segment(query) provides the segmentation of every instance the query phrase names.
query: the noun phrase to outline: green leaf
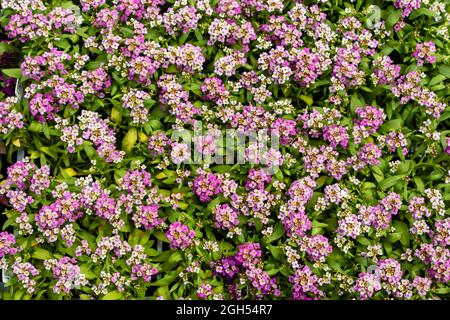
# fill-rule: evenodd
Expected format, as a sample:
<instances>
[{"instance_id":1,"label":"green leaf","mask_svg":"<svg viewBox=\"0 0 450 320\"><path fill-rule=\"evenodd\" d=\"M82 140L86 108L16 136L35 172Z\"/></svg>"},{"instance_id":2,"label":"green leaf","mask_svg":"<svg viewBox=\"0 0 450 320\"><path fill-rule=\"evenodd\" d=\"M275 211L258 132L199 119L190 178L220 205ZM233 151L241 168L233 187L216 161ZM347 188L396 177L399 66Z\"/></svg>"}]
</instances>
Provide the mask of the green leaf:
<instances>
[{"instance_id":1,"label":"green leaf","mask_svg":"<svg viewBox=\"0 0 450 320\"><path fill-rule=\"evenodd\" d=\"M428 86L433 86L445 80L447 77L441 74L437 74L439 75L434 76L430 81L428 84Z\"/></svg>"},{"instance_id":2,"label":"green leaf","mask_svg":"<svg viewBox=\"0 0 450 320\"><path fill-rule=\"evenodd\" d=\"M386 240L383 241L383 246L387 254L388 254L389 256L392 251L392 244Z\"/></svg>"},{"instance_id":3,"label":"green leaf","mask_svg":"<svg viewBox=\"0 0 450 320\"><path fill-rule=\"evenodd\" d=\"M271 269L267 271L267 272L269 276L273 276L277 274L278 274L279 270L280 269Z\"/></svg>"},{"instance_id":4,"label":"green leaf","mask_svg":"<svg viewBox=\"0 0 450 320\"><path fill-rule=\"evenodd\" d=\"M194 33L196 37L199 42L203 42L204 41L202 35L202 34L197 28L196 30L195 28Z\"/></svg>"},{"instance_id":5,"label":"green leaf","mask_svg":"<svg viewBox=\"0 0 450 320\"><path fill-rule=\"evenodd\" d=\"M63 168L59 167L60 171L62 175L65 179L69 179L77 174L77 172L72 168Z\"/></svg>"},{"instance_id":6,"label":"green leaf","mask_svg":"<svg viewBox=\"0 0 450 320\"><path fill-rule=\"evenodd\" d=\"M420 16L423 15L434 18L437 17L439 17L439 13L436 12L428 9L426 8L419 8L421 9L413 10L409 18L410 19L415 19Z\"/></svg>"},{"instance_id":7,"label":"green leaf","mask_svg":"<svg viewBox=\"0 0 450 320\"><path fill-rule=\"evenodd\" d=\"M113 107L111 111L111 119L116 123L121 123L122 121L122 114L120 110L118 108L114 107Z\"/></svg>"},{"instance_id":8,"label":"green leaf","mask_svg":"<svg viewBox=\"0 0 450 320\"><path fill-rule=\"evenodd\" d=\"M37 133L42 132L43 128L42 124L38 122L34 121L32 121L29 126L28 129L31 132Z\"/></svg>"},{"instance_id":9,"label":"green leaf","mask_svg":"<svg viewBox=\"0 0 450 320\"><path fill-rule=\"evenodd\" d=\"M387 238L390 243L394 243L400 240L402 236L403 235L399 232L394 232L396 233L390 233Z\"/></svg>"},{"instance_id":10,"label":"green leaf","mask_svg":"<svg viewBox=\"0 0 450 320\"><path fill-rule=\"evenodd\" d=\"M40 150L41 151L55 159L59 158L57 157L59 156L48 147L41 147Z\"/></svg>"},{"instance_id":11,"label":"green leaf","mask_svg":"<svg viewBox=\"0 0 450 320\"><path fill-rule=\"evenodd\" d=\"M374 189L376 188L376 184L371 182L365 182L362 184L362 188L365 189Z\"/></svg>"},{"instance_id":12,"label":"green leaf","mask_svg":"<svg viewBox=\"0 0 450 320\"><path fill-rule=\"evenodd\" d=\"M165 298L163 299L169 300L171 299L170 292L169 294L168 286L162 286L158 288L155 293L156 295L157 296L161 296Z\"/></svg>"},{"instance_id":13,"label":"green leaf","mask_svg":"<svg viewBox=\"0 0 450 320\"><path fill-rule=\"evenodd\" d=\"M88 264L82 264L80 267L80 273L85 275L86 279L91 280L96 279L97 277L94 272L92 272L89 268Z\"/></svg>"},{"instance_id":14,"label":"green leaf","mask_svg":"<svg viewBox=\"0 0 450 320\"><path fill-rule=\"evenodd\" d=\"M430 90L433 91L439 91L447 88L448 87L444 84L440 83L440 84L433 86L430 87Z\"/></svg>"},{"instance_id":15,"label":"green leaf","mask_svg":"<svg viewBox=\"0 0 450 320\"><path fill-rule=\"evenodd\" d=\"M328 227L328 224L319 222L320 221L314 220L312 222L312 226L313 228L317 228Z\"/></svg>"},{"instance_id":16,"label":"green leaf","mask_svg":"<svg viewBox=\"0 0 450 320\"><path fill-rule=\"evenodd\" d=\"M50 252L44 249L40 248L36 248L33 253L32 257L41 260L45 260L52 259L53 257L50 253Z\"/></svg>"},{"instance_id":17,"label":"green leaf","mask_svg":"<svg viewBox=\"0 0 450 320\"><path fill-rule=\"evenodd\" d=\"M170 257L168 261L168 262L172 263L176 263L181 261L183 260L183 256L182 255L179 251L175 251Z\"/></svg>"},{"instance_id":18,"label":"green leaf","mask_svg":"<svg viewBox=\"0 0 450 320\"><path fill-rule=\"evenodd\" d=\"M58 40L53 42L56 46L60 48L67 52L66 50L68 50L69 49L71 45L70 44L67 40Z\"/></svg>"},{"instance_id":19,"label":"green leaf","mask_svg":"<svg viewBox=\"0 0 450 320\"><path fill-rule=\"evenodd\" d=\"M402 125L402 119L393 119L395 120L391 120L383 124L380 129L380 132L384 133L389 131L396 130L400 129Z\"/></svg>"},{"instance_id":20,"label":"green leaf","mask_svg":"<svg viewBox=\"0 0 450 320\"><path fill-rule=\"evenodd\" d=\"M363 245L368 246L371 244L370 240L362 236L358 236L356 239L357 242Z\"/></svg>"},{"instance_id":21,"label":"green leaf","mask_svg":"<svg viewBox=\"0 0 450 320\"><path fill-rule=\"evenodd\" d=\"M409 229L405 222L399 221L394 221L394 226L396 229L399 234L400 232L400 240L401 244L405 247L408 247L409 245Z\"/></svg>"},{"instance_id":22,"label":"green leaf","mask_svg":"<svg viewBox=\"0 0 450 320\"><path fill-rule=\"evenodd\" d=\"M365 105L365 102L359 99L358 95L357 94L353 94L351 98L350 104L350 108L352 113L356 113L355 112L357 108L357 107L361 107Z\"/></svg>"},{"instance_id":23,"label":"green leaf","mask_svg":"<svg viewBox=\"0 0 450 320\"><path fill-rule=\"evenodd\" d=\"M132 30L129 28L123 27L121 28L122 32L122 33L126 38L133 37L133 35L134 35Z\"/></svg>"},{"instance_id":24,"label":"green leaf","mask_svg":"<svg viewBox=\"0 0 450 320\"><path fill-rule=\"evenodd\" d=\"M322 187L325 183L328 178L327 176L323 176L319 177L316 181L316 188L314 189L318 189Z\"/></svg>"},{"instance_id":25,"label":"green leaf","mask_svg":"<svg viewBox=\"0 0 450 320\"><path fill-rule=\"evenodd\" d=\"M0 54L4 53L5 52L9 52L14 50L14 47L4 42L0 42Z\"/></svg>"},{"instance_id":26,"label":"green leaf","mask_svg":"<svg viewBox=\"0 0 450 320\"><path fill-rule=\"evenodd\" d=\"M384 174L382 170L377 166L371 166L372 172L373 170L373 175L376 181L379 183L384 180Z\"/></svg>"},{"instance_id":27,"label":"green leaf","mask_svg":"<svg viewBox=\"0 0 450 320\"><path fill-rule=\"evenodd\" d=\"M283 256L283 251L280 247L274 246L268 246L268 248L272 255L276 260L281 261Z\"/></svg>"},{"instance_id":28,"label":"green leaf","mask_svg":"<svg viewBox=\"0 0 450 320\"><path fill-rule=\"evenodd\" d=\"M420 192L424 192L425 189L423 180L419 177L418 176L414 176L413 179L417 187L417 190Z\"/></svg>"},{"instance_id":29,"label":"green leaf","mask_svg":"<svg viewBox=\"0 0 450 320\"><path fill-rule=\"evenodd\" d=\"M2 72L7 76L13 78L20 79L22 76L22 70L19 68L13 68L11 69L3 69Z\"/></svg>"},{"instance_id":30,"label":"green leaf","mask_svg":"<svg viewBox=\"0 0 450 320\"><path fill-rule=\"evenodd\" d=\"M433 170L426 178L426 180L433 181L441 179L444 175L440 172L437 170Z\"/></svg>"},{"instance_id":31,"label":"green leaf","mask_svg":"<svg viewBox=\"0 0 450 320\"><path fill-rule=\"evenodd\" d=\"M450 293L450 287L442 287L437 289L436 288L435 293L440 294L445 294Z\"/></svg>"},{"instance_id":32,"label":"green leaf","mask_svg":"<svg viewBox=\"0 0 450 320\"><path fill-rule=\"evenodd\" d=\"M182 45L185 43L188 37L190 32L185 32L187 33L183 33L179 38L178 36L179 42L179 44Z\"/></svg>"},{"instance_id":33,"label":"green leaf","mask_svg":"<svg viewBox=\"0 0 450 320\"><path fill-rule=\"evenodd\" d=\"M8 227L9 226L17 220L17 216L14 216L10 218L5 221L2 227L2 229L3 231L7 229Z\"/></svg>"},{"instance_id":34,"label":"green leaf","mask_svg":"<svg viewBox=\"0 0 450 320\"><path fill-rule=\"evenodd\" d=\"M439 68L439 73L447 78L449 78L450 80L450 66L448 65L441 65Z\"/></svg>"},{"instance_id":35,"label":"green leaf","mask_svg":"<svg viewBox=\"0 0 450 320\"><path fill-rule=\"evenodd\" d=\"M14 300L21 300L21 299L26 292L26 290L24 289L19 289L21 290L17 290L14 295Z\"/></svg>"},{"instance_id":36,"label":"green leaf","mask_svg":"<svg viewBox=\"0 0 450 320\"><path fill-rule=\"evenodd\" d=\"M211 170L215 172L222 173L224 173L231 172L231 168L233 168L229 165L217 165L211 168Z\"/></svg>"},{"instance_id":37,"label":"green leaf","mask_svg":"<svg viewBox=\"0 0 450 320\"><path fill-rule=\"evenodd\" d=\"M385 179L379 183L379 187L382 189L386 189L391 187L393 186L404 177L402 176L392 176Z\"/></svg>"},{"instance_id":38,"label":"green leaf","mask_svg":"<svg viewBox=\"0 0 450 320\"><path fill-rule=\"evenodd\" d=\"M122 141L122 150L128 153L132 151L133 148L137 141L137 129L135 128L130 128L126 135L125 136Z\"/></svg>"},{"instance_id":39,"label":"green leaf","mask_svg":"<svg viewBox=\"0 0 450 320\"><path fill-rule=\"evenodd\" d=\"M132 233L130 235L128 239L129 244L133 246L139 243L140 238L143 232L142 230L138 229L134 229Z\"/></svg>"},{"instance_id":40,"label":"green leaf","mask_svg":"<svg viewBox=\"0 0 450 320\"><path fill-rule=\"evenodd\" d=\"M81 239L85 240L91 243L95 242L96 238L94 235L85 230L80 230L78 233Z\"/></svg>"},{"instance_id":41,"label":"green leaf","mask_svg":"<svg viewBox=\"0 0 450 320\"><path fill-rule=\"evenodd\" d=\"M343 266L345 262L345 258L337 251L333 251L331 255L328 256L327 261L328 265L333 269L336 271L343 272L341 266Z\"/></svg>"},{"instance_id":42,"label":"green leaf","mask_svg":"<svg viewBox=\"0 0 450 320\"><path fill-rule=\"evenodd\" d=\"M83 148L89 158L89 159L93 159L97 153L94 147L92 147L92 143L90 143L86 141L84 141L83 144Z\"/></svg>"},{"instance_id":43,"label":"green leaf","mask_svg":"<svg viewBox=\"0 0 450 320\"><path fill-rule=\"evenodd\" d=\"M163 241L164 242L168 242L168 240L164 232L163 232L159 230L158 230L154 232L154 236L159 240Z\"/></svg>"},{"instance_id":44,"label":"green leaf","mask_svg":"<svg viewBox=\"0 0 450 320\"><path fill-rule=\"evenodd\" d=\"M158 280L151 284L151 286L158 286L156 287L166 286L173 282L174 280L178 278L178 276L176 275L172 275L166 274L162 279Z\"/></svg>"},{"instance_id":45,"label":"green leaf","mask_svg":"<svg viewBox=\"0 0 450 320\"><path fill-rule=\"evenodd\" d=\"M395 10L387 17L386 22L386 29L388 29L392 27L399 21L402 11L403 10Z\"/></svg>"},{"instance_id":46,"label":"green leaf","mask_svg":"<svg viewBox=\"0 0 450 320\"><path fill-rule=\"evenodd\" d=\"M208 203L207 208L207 210L211 210L221 203L221 202L223 199L222 197L218 196Z\"/></svg>"},{"instance_id":47,"label":"green leaf","mask_svg":"<svg viewBox=\"0 0 450 320\"><path fill-rule=\"evenodd\" d=\"M61 7L65 9L70 9L68 8L76 7L72 1L62 1L60 4Z\"/></svg>"},{"instance_id":48,"label":"green leaf","mask_svg":"<svg viewBox=\"0 0 450 320\"><path fill-rule=\"evenodd\" d=\"M149 120L148 122L152 129L155 130L162 128L162 124L159 120L151 119L153 120Z\"/></svg>"},{"instance_id":49,"label":"green leaf","mask_svg":"<svg viewBox=\"0 0 450 320\"><path fill-rule=\"evenodd\" d=\"M284 228L281 222L277 222L272 233L268 239L267 242L270 243L280 238L281 238L284 233Z\"/></svg>"},{"instance_id":50,"label":"green leaf","mask_svg":"<svg viewBox=\"0 0 450 320\"><path fill-rule=\"evenodd\" d=\"M311 96L301 95L298 97L305 102L308 106L311 106L313 104L313 100Z\"/></svg>"},{"instance_id":51,"label":"green leaf","mask_svg":"<svg viewBox=\"0 0 450 320\"><path fill-rule=\"evenodd\" d=\"M116 290L115 290L106 294L102 299L103 300L121 300L123 298L123 294L120 292Z\"/></svg>"},{"instance_id":52,"label":"green leaf","mask_svg":"<svg viewBox=\"0 0 450 320\"><path fill-rule=\"evenodd\" d=\"M406 161L402 161L398 167L397 174L405 174L409 173L409 172L413 165L413 162L410 160L404 160Z\"/></svg>"}]
</instances>

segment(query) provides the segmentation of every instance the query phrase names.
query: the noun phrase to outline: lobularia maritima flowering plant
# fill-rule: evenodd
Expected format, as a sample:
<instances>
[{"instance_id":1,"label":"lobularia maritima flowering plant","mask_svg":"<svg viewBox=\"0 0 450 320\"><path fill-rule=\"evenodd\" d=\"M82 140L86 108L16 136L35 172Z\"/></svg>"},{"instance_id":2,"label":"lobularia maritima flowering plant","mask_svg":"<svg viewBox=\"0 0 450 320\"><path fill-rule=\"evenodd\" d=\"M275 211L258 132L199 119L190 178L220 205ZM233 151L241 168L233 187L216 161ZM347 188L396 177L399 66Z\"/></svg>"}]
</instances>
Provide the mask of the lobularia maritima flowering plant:
<instances>
[{"instance_id":1,"label":"lobularia maritima flowering plant","mask_svg":"<svg viewBox=\"0 0 450 320\"><path fill-rule=\"evenodd\" d=\"M210 0L0 0L0 147L1 159L0 194L2 229L0 236L0 267L4 273L1 299L446 299L450 297L450 88L450 4L442 0L347 1Z\"/></svg>"}]
</instances>

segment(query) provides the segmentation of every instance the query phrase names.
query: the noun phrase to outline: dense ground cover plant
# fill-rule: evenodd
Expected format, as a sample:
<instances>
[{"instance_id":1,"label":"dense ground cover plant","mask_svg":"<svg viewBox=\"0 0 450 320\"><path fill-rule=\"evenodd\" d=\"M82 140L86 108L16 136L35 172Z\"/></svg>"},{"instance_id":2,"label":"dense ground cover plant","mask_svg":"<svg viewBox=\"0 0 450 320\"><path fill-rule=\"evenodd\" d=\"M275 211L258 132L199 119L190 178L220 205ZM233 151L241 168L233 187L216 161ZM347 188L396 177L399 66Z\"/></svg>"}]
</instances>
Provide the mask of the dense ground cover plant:
<instances>
[{"instance_id":1,"label":"dense ground cover plant","mask_svg":"<svg viewBox=\"0 0 450 320\"><path fill-rule=\"evenodd\" d=\"M450 89L449 5L445 1L425 0L366 1L196 0L82 0L78 1L2 0L0 14L1 44L0 138L5 155L0 186L3 226L0 236L0 267L11 276L0 296L5 299L115 299L148 297L158 299L446 299L450 293L450 169L450 110L447 105ZM232 131L238 136L256 132L261 140L243 142L243 163L217 163L212 157L226 153L220 139ZM191 146L173 137L180 129L201 131ZM265 135L276 136L279 143L258 148ZM26 158L14 162L17 150L24 149ZM202 159L189 161L193 151Z\"/></svg>"}]
</instances>

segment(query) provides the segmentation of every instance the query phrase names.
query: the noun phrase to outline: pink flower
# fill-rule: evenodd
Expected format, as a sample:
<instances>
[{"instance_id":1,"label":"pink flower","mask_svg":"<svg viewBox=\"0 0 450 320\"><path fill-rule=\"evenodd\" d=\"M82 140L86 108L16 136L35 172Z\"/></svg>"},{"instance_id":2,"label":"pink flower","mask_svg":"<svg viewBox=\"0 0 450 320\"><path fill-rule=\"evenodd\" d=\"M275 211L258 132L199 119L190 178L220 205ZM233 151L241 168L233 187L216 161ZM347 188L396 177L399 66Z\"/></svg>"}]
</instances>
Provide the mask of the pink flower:
<instances>
[{"instance_id":1,"label":"pink flower","mask_svg":"<svg viewBox=\"0 0 450 320\"><path fill-rule=\"evenodd\" d=\"M191 244L195 236L195 231L191 230L185 225L180 222L175 222L170 225L166 235L170 243L171 249L184 249L188 248Z\"/></svg>"}]
</instances>

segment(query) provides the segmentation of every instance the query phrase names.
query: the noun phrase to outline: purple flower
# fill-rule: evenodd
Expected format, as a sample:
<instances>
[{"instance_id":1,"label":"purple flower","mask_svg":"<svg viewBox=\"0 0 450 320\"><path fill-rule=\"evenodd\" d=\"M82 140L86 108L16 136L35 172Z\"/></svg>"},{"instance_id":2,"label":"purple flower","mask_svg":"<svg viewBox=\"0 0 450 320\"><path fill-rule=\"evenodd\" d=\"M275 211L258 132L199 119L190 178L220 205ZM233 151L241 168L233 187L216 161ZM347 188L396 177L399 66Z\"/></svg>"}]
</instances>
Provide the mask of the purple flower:
<instances>
[{"instance_id":1,"label":"purple flower","mask_svg":"<svg viewBox=\"0 0 450 320\"><path fill-rule=\"evenodd\" d=\"M325 127L324 130L323 136L325 141L329 141L332 148L336 148L340 144L342 148L346 149L348 145L349 136L345 127L336 125L333 124L333 125Z\"/></svg>"},{"instance_id":2,"label":"purple flower","mask_svg":"<svg viewBox=\"0 0 450 320\"><path fill-rule=\"evenodd\" d=\"M296 269L294 275L289 276L288 280L292 285L292 295L294 299L301 300L310 300L313 298L319 298L323 293L319 288L318 280L319 280L318 276L314 274L310 267L304 266Z\"/></svg>"},{"instance_id":3,"label":"purple flower","mask_svg":"<svg viewBox=\"0 0 450 320\"><path fill-rule=\"evenodd\" d=\"M220 178L215 175L211 173L203 174L198 176L194 179L193 190L195 194L199 197L200 201L207 202L211 201L212 197L217 195L222 192L222 187L221 189L222 181Z\"/></svg>"},{"instance_id":4,"label":"purple flower","mask_svg":"<svg viewBox=\"0 0 450 320\"><path fill-rule=\"evenodd\" d=\"M236 261L246 268L257 265L261 260L262 254L261 247L259 243L247 243L239 245L238 250L238 251L235 256Z\"/></svg>"},{"instance_id":5,"label":"purple flower","mask_svg":"<svg viewBox=\"0 0 450 320\"><path fill-rule=\"evenodd\" d=\"M369 298L373 296L374 293L381 290L381 284L378 278L375 274L369 273L360 273L353 288L359 295L360 299L364 300Z\"/></svg>"},{"instance_id":6,"label":"purple flower","mask_svg":"<svg viewBox=\"0 0 450 320\"><path fill-rule=\"evenodd\" d=\"M13 246L16 244L16 240L14 236L8 232L4 231L5 232L0 232L0 258L2 258L7 255L15 255L18 251L19 250Z\"/></svg>"},{"instance_id":7,"label":"purple flower","mask_svg":"<svg viewBox=\"0 0 450 320\"><path fill-rule=\"evenodd\" d=\"M185 225L180 222L175 222L170 225L166 235L170 243L171 249L180 249L178 248L184 249L188 248L191 244L195 236L195 231L191 230Z\"/></svg>"}]
</instances>

